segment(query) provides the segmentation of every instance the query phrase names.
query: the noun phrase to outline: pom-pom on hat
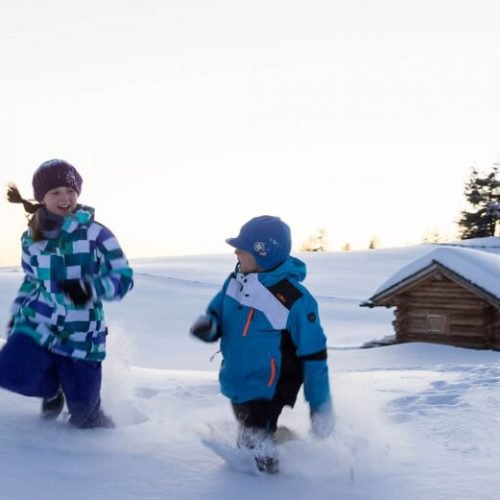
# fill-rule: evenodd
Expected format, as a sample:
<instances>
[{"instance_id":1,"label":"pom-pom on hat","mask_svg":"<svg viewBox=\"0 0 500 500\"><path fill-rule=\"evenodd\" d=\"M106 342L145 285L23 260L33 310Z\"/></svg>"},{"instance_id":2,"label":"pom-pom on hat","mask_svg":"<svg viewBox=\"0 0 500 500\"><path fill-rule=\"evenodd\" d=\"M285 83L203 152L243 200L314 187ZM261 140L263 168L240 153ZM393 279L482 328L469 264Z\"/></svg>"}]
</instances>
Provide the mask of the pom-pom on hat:
<instances>
[{"instance_id":1,"label":"pom-pom on hat","mask_svg":"<svg viewBox=\"0 0 500 500\"><path fill-rule=\"evenodd\" d=\"M68 187L72 188L80 195L82 184L82 179L76 168L64 160L57 159L53 159L42 163L34 173L32 183L33 184L34 198L41 203L46 193L52 189L59 187Z\"/></svg>"},{"instance_id":2,"label":"pom-pom on hat","mask_svg":"<svg viewBox=\"0 0 500 500\"><path fill-rule=\"evenodd\" d=\"M289 226L278 217L273 216L263 215L252 219L243 225L238 236L234 238L230 238L226 239L226 243L238 249L246 251L253 255L257 263L262 269L267 270L273 269L282 263L289 257L291 249L291 234Z\"/></svg>"}]
</instances>

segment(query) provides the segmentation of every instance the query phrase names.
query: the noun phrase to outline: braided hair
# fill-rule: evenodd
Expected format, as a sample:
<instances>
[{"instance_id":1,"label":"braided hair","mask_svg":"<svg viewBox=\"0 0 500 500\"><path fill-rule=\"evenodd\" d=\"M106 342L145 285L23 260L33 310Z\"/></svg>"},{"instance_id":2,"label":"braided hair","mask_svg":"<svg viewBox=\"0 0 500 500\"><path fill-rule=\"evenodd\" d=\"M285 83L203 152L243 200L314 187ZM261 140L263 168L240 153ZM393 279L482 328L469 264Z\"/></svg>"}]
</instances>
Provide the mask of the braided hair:
<instances>
[{"instance_id":1,"label":"braided hair","mask_svg":"<svg viewBox=\"0 0 500 500\"><path fill-rule=\"evenodd\" d=\"M7 192L7 200L12 203L22 204L27 215L28 219L28 227L30 228L33 241L39 241L43 239L39 215L39 209L43 207L43 204L29 201L23 198L20 193L19 190L15 184L12 183L8 185Z\"/></svg>"}]
</instances>

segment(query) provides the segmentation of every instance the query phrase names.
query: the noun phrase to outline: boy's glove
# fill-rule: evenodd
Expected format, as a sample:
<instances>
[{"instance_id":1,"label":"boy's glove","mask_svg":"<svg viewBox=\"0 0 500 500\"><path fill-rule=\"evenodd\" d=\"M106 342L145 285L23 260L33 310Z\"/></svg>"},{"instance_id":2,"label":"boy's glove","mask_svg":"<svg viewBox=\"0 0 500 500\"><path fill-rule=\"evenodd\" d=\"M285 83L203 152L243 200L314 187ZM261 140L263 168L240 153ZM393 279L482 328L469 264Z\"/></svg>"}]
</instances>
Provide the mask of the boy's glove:
<instances>
[{"instance_id":1,"label":"boy's glove","mask_svg":"<svg viewBox=\"0 0 500 500\"><path fill-rule=\"evenodd\" d=\"M78 306L82 306L88 303L92 297L92 289L90 284L86 281L81 279L80 280L74 279L76 280L68 280L63 282L59 284L61 289L65 294L74 304Z\"/></svg>"},{"instance_id":2,"label":"boy's glove","mask_svg":"<svg viewBox=\"0 0 500 500\"><path fill-rule=\"evenodd\" d=\"M190 328L190 333L201 340L208 342L216 340L217 336L217 323L211 316L207 315L201 315Z\"/></svg>"},{"instance_id":3,"label":"boy's glove","mask_svg":"<svg viewBox=\"0 0 500 500\"><path fill-rule=\"evenodd\" d=\"M311 411L311 432L314 437L320 439L325 439L329 437L333 434L335 425L333 411L331 402L329 402L316 409Z\"/></svg>"}]
</instances>

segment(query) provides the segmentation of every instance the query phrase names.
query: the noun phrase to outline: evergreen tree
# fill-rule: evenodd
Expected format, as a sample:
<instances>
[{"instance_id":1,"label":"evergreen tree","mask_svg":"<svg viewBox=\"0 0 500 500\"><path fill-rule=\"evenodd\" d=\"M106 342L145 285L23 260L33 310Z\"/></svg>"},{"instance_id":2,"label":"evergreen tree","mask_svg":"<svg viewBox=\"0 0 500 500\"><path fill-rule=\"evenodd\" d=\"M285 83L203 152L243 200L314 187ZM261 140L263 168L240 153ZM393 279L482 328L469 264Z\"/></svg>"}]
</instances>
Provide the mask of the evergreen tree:
<instances>
[{"instance_id":1,"label":"evergreen tree","mask_svg":"<svg viewBox=\"0 0 500 500\"><path fill-rule=\"evenodd\" d=\"M369 243L369 249L375 249L379 248L380 244L380 243L377 237L375 236L373 237L372 237Z\"/></svg>"},{"instance_id":2,"label":"evergreen tree","mask_svg":"<svg viewBox=\"0 0 500 500\"><path fill-rule=\"evenodd\" d=\"M326 228L321 228L315 236L309 236L307 240L301 245L300 251L305 252L323 252L327 250L328 244L328 237Z\"/></svg>"},{"instance_id":3,"label":"evergreen tree","mask_svg":"<svg viewBox=\"0 0 500 500\"><path fill-rule=\"evenodd\" d=\"M470 212L465 210L461 212L461 217L458 223L460 227L460 235L461 239L465 239L494 236L497 225L500 221L500 181L498 175L498 165L495 163L490 174L481 177L476 169L472 168L470 177L465 186L464 194L471 208Z\"/></svg>"}]
</instances>

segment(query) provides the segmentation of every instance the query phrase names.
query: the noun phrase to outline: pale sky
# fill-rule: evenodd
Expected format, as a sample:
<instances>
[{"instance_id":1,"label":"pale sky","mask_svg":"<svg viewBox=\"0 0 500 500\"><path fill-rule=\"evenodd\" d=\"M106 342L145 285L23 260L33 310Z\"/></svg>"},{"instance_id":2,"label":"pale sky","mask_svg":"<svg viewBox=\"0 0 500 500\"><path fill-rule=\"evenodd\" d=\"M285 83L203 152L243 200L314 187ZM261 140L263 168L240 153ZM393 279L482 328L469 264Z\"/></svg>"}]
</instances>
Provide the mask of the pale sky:
<instances>
[{"instance_id":1,"label":"pale sky","mask_svg":"<svg viewBox=\"0 0 500 500\"><path fill-rule=\"evenodd\" d=\"M472 165L487 172L500 158L500 3L496 0L256 0L248 1L230 0L0 0L0 188L14 180L26 197L32 196L31 176L38 165L49 158L63 158L75 165L85 179L80 201L96 207L96 217L117 235L129 258L232 251L224 242L250 217L265 214L279 215L292 226L295 250L311 234L325 226L333 250L350 241L352 248L366 248L374 235L386 247L422 241L423 233L436 230L452 236L460 209L464 208L463 187ZM0 199L0 266L19 263L19 238L26 224L21 206L8 203Z\"/></svg>"}]
</instances>

